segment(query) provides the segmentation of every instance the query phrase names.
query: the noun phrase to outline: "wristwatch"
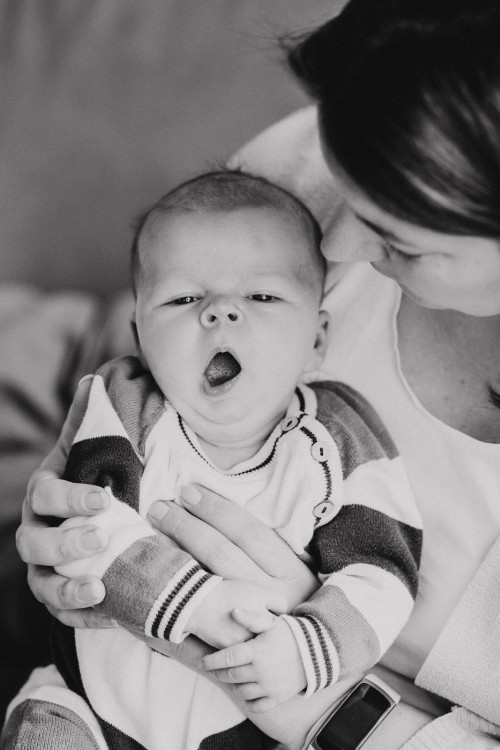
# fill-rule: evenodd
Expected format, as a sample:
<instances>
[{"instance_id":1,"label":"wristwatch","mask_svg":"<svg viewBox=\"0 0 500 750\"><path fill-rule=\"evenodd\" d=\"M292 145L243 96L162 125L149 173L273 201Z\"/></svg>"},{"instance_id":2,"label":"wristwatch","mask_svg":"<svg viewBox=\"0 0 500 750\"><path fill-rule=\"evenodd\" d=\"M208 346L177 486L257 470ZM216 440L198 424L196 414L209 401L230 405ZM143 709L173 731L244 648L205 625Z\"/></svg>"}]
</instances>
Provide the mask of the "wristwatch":
<instances>
[{"instance_id":1,"label":"wristwatch","mask_svg":"<svg viewBox=\"0 0 500 750\"><path fill-rule=\"evenodd\" d=\"M375 675L369 674L358 683L318 720L309 732L305 745L306 750L357 750L363 746L369 737L397 704L400 698L397 692Z\"/></svg>"}]
</instances>

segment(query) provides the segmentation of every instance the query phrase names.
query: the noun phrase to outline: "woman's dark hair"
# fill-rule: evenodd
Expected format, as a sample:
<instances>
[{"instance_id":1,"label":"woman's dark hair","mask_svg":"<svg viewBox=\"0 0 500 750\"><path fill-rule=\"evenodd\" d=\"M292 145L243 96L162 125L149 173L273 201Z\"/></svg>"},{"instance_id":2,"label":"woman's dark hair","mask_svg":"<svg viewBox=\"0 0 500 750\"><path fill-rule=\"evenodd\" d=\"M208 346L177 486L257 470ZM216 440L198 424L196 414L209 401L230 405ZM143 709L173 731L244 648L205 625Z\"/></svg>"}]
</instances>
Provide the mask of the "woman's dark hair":
<instances>
[{"instance_id":1,"label":"woman's dark hair","mask_svg":"<svg viewBox=\"0 0 500 750\"><path fill-rule=\"evenodd\" d=\"M351 0L338 16L300 40L288 42L288 59L294 73L318 102L321 132L325 144L346 174L381 208L400 218L434 230L454 234L500 237L500 0Z\"/></svg>"}]
</instances>

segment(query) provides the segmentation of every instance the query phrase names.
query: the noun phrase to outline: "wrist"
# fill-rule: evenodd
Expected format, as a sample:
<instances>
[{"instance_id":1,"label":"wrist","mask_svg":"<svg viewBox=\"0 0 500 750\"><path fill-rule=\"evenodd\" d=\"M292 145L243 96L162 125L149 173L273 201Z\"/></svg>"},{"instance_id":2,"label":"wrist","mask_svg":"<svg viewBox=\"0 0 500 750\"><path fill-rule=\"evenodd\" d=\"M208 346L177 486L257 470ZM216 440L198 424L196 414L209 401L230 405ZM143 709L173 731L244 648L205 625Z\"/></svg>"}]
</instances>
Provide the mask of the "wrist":
<instances>
[{"instance_id":1,"label":"wrist","mask_svg":"<svg viewBox=\"0 0 500 750\"><path fill-rule=\"evenodd\" d=\"M310 618L282 615L281 619L285 621L292 635L303 666L305 682L304 686L305 692L305 697L310 697L315 693L337 682L339 677L340 666L337 651L326 630L319 620ZM318 629L321 634L321 638L318 637ZM328 663L329 669L325 668Z\"/></svg>"},{"instance_id":2,"label":"wrist","mask_svg":"<svg viewBox=\"0 0 500 750\"><path fill-rule=\"evenodd\" d=\"M207 621L205 607L211 597L212 592L222 581L221 577L205 573L194 560L193 570L188 570L188 572L168 596L169 603L162 618L161 622L165 621L166 628L158 628L159 632L147 632L146 635L158 635L174 643L181 643L188 634L200 636L200 632L206 630Z\"/></svg>"},{"instance_id":3,"label":"wrist","mask_svg":"<svg viewBox=\"0 0 500 750\"><path fill-rule=\"evenodd\" d=\"M374 674L369 674L361 679L336 702L326 710L309 732L304 748L315 750L355 750L371 748L375 750L389 750L399 748L400 744L394 743L394 733L388 726L388 720L401 698L396 691Z\"/></svg>"},{"instance_id":4,"label":"wrist","mask_svg":"<svg viewBox=\"0 0 500 750\"><path fill-rule=\"evenodd\" d=\"M301 652L295 635L289 623L290 617L282 615L278 617L273 633L269 631L268 637L277 638L278 642L273 652L277 653L278 648L282 650L283 658L286 665L286 671L288 675L288 680L292 695L305 695L308 685L306 669L304 665L303 656Z\"/></svg>"},{"instance_id":5,"label":"wrist","mask_svg":"<svg viewBox=\"0 0 500 750\"><path fill-rule=\"evenodd\" d=\"M363 747L363 750L398 750L423 727L433 720L435 717L426 712L408 705L400 702L386 718L372 735L368 739Z\"/></svg>"}]
</instances>

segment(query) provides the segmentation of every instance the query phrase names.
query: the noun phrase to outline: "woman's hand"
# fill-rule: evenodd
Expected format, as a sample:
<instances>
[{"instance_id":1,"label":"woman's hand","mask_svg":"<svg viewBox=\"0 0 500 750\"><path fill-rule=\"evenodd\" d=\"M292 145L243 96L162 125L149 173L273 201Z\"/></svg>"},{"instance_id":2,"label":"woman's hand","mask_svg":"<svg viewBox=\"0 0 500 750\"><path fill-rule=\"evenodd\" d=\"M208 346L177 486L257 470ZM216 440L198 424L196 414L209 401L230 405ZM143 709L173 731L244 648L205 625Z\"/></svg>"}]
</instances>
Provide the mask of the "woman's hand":
<instances>
[{"instance_id":1,"label":"woman's hand","mask_svg":"<svg viewBox=\"0 0 500 750\"><path fill-rule=\"evenodd\" d=\"M169 641L157 638L147 637L144 633L134 632L135 636L146 643L150 648L183 664L192 670L204 674L201 661L203 657L214 652L214 648L205 643L194 636L187 636L180 644L174 644Z\"/></svg>"},{"instance_id":2,"label":"woman's hand","mask_svg":"<svg viewBox=\"0 0 500 750\"><path fill-rule=\"evenodd\" d=\"M167 535L213 573L225 578L248 581L270 588L286 597L288 613L298 604L308 599L320 584L315 576L276 532L247 511L236 504L198 485L188 485L182 490L181 498L184 508L170 501L159 501L150 506L149 517L158 530Z\"/></svg>"},{"instance_id":3,"label":"woman's hand","mask_svg":"<svg viewBox=\"0 0 500 750\"><path fill-rule=\"evenodd\" d=\"M22 523L17 533L17 545L20 556L28 565L28 582L35 597L47 606L50 612L63 623L75 627L107 627L115 624L110 619L90 608L104 598L105 593L103 584L99 579L91 576L70 580L55 573L53 569L54 565L89 556L106 546L107 540L103 531L92 525L65 530L49 526L47 516L66 518L78 515L94 515L109 507L109 497L100 487L69 483L59 478L63 473L69 448L79 426L87 404L91 380L84 380L80 385L76 396L56 445L30 480L23 508Z\"/></svg>"},{"instance_id":4,"label":"woman's hand","mask_svg":"<svg viewBox=\"0 0 500 750\"><path fill-rule=\"evenodd\" d=\"M362 747L367 750L399 750L404 747L404 744L424 726L432 721L435 717L428 713L418 708L409 705L401 701L389 714L373 734Z\"/></svg>"},{"instance_id":5,"label":"woman's hand","mask_svg":"<svg viewBox=\"0 0 500 750\"><path fill-rule=\"evenodd\" d=\"M86 409L91 379L81 382L57 444L30 480L23 508L23 519L17 535L18 552L28 566L28 581L34 595L63 623L75 627L98 627L114 625L112 621L90 608L104 599L104 586L98 578L90 576L69 580L55 573L52 566L93 555L108 544L105 533L90 522L88 526L66 529L49 526L47 515L63 519L79 515L93 516L109 507L109 497L100 487L66 482L59 478L63 473L69 449ZM183 501L190 512L170 503L158 502L152 506L150 518L160 531L166 533L209 569L225 578L240 579L271 587L287 597L288 610L309 597L318 585L316 578L277 534L244 510L209 491L194 486L183 490Z\"/></svg>"}]
</instances>

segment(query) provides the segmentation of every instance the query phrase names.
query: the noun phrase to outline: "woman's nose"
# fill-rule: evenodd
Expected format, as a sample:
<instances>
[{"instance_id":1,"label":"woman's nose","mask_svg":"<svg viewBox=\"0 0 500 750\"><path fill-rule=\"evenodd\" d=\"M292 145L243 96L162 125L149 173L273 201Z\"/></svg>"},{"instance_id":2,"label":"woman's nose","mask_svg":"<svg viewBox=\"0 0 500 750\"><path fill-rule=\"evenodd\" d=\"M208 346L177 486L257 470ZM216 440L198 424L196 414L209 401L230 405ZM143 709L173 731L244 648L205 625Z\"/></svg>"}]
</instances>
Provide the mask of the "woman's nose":
<instances>
[{"instance_id":1,"label":"woman's nose","mask_svg":"<svg viewBox=\"0 0 500 750\"><path fill-rule=\"evenodd\" d=\"M346 203L332 221L331 225L325 231L322 242L322 252L328 260L339 262L348 262L361 261L372 262L386 258L382 240L362 224Z\"/></svg>"},{"instance_id":2,"label":"woman's nose","mask_svg":"<svg viewBox=\"0 0 500 750\"><path fill-rule=\"evenodd\" d=\"M203 327L207 328L211 328L221 324L238 325L242 322L243 316L242 312L230 298L226 297L222 297L212 300L202 311L200 317L200 321Z\"/></svg>"}]
</instances>

